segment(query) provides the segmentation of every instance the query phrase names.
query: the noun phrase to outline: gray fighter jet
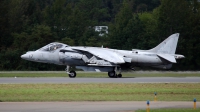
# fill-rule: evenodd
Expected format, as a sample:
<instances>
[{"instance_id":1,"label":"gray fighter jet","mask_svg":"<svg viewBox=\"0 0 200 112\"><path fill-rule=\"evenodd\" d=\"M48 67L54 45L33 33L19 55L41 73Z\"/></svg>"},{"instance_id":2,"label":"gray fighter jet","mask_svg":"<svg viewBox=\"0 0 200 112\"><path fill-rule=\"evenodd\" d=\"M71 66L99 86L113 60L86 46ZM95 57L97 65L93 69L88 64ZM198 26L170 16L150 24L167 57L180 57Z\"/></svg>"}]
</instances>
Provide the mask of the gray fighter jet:
<instances>
[{"instance_id":1,"label":"gray fighter jet","mask_svg":"<svg viewBox=\"0 0 200 112\"><path fill-rule=\"evenodd\" d=\"M177 34L173 34L166 39L156 47L149 50L143 50L133 49L131 50L133 51L112 49L99 47L74 46L70 46L66 44L55 42L49 44L35 51L29 51L25 54L21 55L21 59L22 58L26 60L45 63L51 63L59 65L65 65L66 67L66 72L68 73L69 77L73 78L76 77L76 73L74 70L70 70L71 66L75 66L77 69L81 69L85 71L87 71L108 72L108 76L112 78L117 77L122 77L121 70L138 66L146 66L164 69L170 69L172 66L172 64L176 63L176 59L180 59L185 57L183 55L175 54L176 49L179 36L179 33L175 33Z\"/></svg>"}]
</instances>

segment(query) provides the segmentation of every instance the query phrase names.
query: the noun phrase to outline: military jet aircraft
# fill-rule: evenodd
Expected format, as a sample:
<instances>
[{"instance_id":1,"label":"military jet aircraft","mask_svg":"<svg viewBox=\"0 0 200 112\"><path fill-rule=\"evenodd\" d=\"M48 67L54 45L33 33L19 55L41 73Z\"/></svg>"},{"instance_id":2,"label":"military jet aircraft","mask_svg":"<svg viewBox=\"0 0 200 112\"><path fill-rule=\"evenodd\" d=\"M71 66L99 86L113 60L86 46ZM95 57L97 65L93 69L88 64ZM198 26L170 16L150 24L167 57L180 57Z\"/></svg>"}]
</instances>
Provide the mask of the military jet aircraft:
<instances>
[{"instance_id":1,"label":"military jet aircraft","mask_svg":"<svg viewBox=\"0 0 200 112\"><path fill-rule=\"evenodd\" d=\"M21 59L22 58L26 60L37 62L47 63L51 63L59 65L65 65L67 69L65 69L68 74L70 78L72 78L76 77L76 73L74 70L70 70L71 66L75 66L77 69L81 69L85 71L87 71L108 72L108 76L111 78L118 77L122 77L121 70L129 68L133 66L145 66L158 68L165 69L170 69L172 66L172 64L176 63L176 59L180 59L185 57L183 55L175 54L176 49L179 36L179 33L175 33L177 34L173 34L166 39L161 43L154 48L147 50L132 49L131 51L125 50L121 50L113 49L98 47L74 46L70 46L66 44L55 42L49 44L35 51L30 51L26 52L26 54L21 55Z\"/></svg>"}]
</instances>

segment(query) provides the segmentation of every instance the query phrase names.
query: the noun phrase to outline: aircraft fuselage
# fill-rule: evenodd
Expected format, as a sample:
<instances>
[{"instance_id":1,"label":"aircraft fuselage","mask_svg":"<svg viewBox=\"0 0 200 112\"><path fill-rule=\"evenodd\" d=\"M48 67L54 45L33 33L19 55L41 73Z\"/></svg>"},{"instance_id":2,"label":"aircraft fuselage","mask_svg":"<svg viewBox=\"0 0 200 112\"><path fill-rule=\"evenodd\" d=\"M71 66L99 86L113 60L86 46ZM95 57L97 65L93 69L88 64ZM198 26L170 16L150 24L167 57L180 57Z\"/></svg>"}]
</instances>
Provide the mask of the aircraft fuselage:
<instances>
[{"instance_id":1,"label":"aircraft fuselage","mask_svg":"<svg viewBox=\"0 0 200 112\"><path fill-rule=\"evenodd\" d=\"M177 33L170 36L158 45L155 47L149 50L143 50L133 49L132 51L124 50L111 49L107 48L96 47L74 46L69 46L65 44L56 42L52 43L49 44L35 51L30 51L25 54L24 54L20 57L26 60L45 63L50 63L60 65L66 65L66 71L69 75L70 77L74 77L76 76L76 72L72 70L73 71L69 71L70 67L70 66L74 66L79 69L81 69L85 71L99 71L108 72L108 76L111 77L120 77L122 76L121 71L122 68L125 69L131 68L137 66L145 66L158 68L165 69L170 69L172 66L172 64L176 63L176 59L180 59L185 57L182 55L175 54L177 44L179 36L179 34ZM119 71L119 74L116 74L117 71Z\"/></svg>"}]
</instances>

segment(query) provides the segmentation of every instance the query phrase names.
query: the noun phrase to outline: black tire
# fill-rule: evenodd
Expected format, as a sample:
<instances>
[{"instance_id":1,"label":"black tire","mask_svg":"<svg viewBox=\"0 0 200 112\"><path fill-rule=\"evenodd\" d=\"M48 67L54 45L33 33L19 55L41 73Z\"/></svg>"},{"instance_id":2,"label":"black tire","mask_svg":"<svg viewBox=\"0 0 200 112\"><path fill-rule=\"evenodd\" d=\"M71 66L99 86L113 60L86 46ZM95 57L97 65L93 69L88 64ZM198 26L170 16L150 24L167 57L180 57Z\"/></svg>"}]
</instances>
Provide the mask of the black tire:
<instances>
[{"instance_id":1,"label":"black tire","mask_svg":"<svg viewBox=\"0 0 200 112\"><path fill-rule=\"evenodd\" d=\"M74 71L70 71L70 74L68 74L70 78L75 78L76 76L76 72Z\"/></svg>"},{"instance_id":2,"label":"black tire","mask_svg":"<svg viewBox=\"0 0 200 112\"><path fill-rule=\"evenodd\" d=\"M115 71L110 71L112 72L108 72L108 76L111 78L115 78L116 76L116 75Z\"/></svg>"},{"instance_id":3,"label":"black tire","mask_svg":"<svg viewBox=\"0 0 200 112\"><path fill-rule=\"evenodd\" d=\"M120 78L122 77L122 74L120 74L116 75Z\"/></svg>"}]
</instances>

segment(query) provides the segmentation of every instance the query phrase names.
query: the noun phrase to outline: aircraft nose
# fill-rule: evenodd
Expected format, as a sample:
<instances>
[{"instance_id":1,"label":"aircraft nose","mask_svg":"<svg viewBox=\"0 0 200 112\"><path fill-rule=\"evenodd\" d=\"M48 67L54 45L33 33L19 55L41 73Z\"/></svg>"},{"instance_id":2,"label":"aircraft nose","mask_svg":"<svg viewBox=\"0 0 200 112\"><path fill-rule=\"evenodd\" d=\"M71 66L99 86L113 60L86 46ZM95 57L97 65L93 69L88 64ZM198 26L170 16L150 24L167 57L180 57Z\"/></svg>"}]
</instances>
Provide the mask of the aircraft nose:
<instances>
[{"instance_id":1,"label":"aircraft nose","mask_svg":"<svg viewBox=\"0 0 200 112\"><path fill-rule=\"evenodd\" d=\"M25 54L21 55L21 58L24 59L28 59L29 57L29 55L28 54Z\"/></svg>"}]
</instances>

